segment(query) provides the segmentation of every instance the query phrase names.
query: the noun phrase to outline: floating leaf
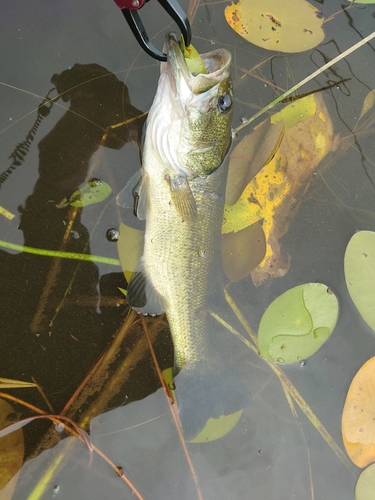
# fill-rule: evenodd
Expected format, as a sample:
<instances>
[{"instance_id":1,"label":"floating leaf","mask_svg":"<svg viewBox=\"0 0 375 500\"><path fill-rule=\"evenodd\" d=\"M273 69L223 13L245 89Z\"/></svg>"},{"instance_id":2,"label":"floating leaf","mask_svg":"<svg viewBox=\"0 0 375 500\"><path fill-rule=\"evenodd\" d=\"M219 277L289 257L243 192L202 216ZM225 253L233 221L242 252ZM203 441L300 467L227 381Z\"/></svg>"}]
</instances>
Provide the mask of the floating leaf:
<instances>
[{"instance_id":1,"label":"floating leaf","mask_svg":"<svg viewBox=\"0 0 375 500\"><path fill-rule=\"evenodd\" d=\"M144 241L144 231L132 228L121 223L119 230L120 235L117 244L118 252L122 268L127 282L129 282L132 275L137 268L141 257L143 253Z\"/></svg>"},{"instance_id":2,"label":"floating leaf","mask_svg":"<svg viewBox=\"0 0 375 500\"><path fill-rule=\"evenodd\" d=\"M233 150L230 156L226 194L226 205L233 205L237 202L247 184L254 178L256 174L272 160L278 149L284 135L284 126L282 121L276 124L272 124L270 118L255 128L251 133L245 136Z\"/></svg>"},{"instance_id":3,"label":"floating leaf","mask_svg":"<svg viewBox=\"0 0 375 500\"><path fill-rule=\"evenodd\" d=\"M230 432L236 425L242 416L243 410L239 410L233 414L227 415L223 415L217 419L210 418L203 429L193 440L189 441L191 443L199 443L213 441L221 438Z\"/></svg>"},{"instance_id":4,"label":"floating leaf","mask_svg":"<svg viewBox=\"0 0 375 500\"><path fill-rule=\"evenodd\" d=\"M292 53L306 51L318 45L324 38L322 27L323 20L318 10L312 5L304 0L288 0L287 6L279 0L242 0L225 8L225 18L234 31L250 42L264 49Z\"/></svg>"},{"instance_id":5,"label":"floating leaf","mask_svg":"<svg viewBox=\"0 0 375 500\"><path fill-rule=\"evenodd\" d=\"M267 243L266 254L263 260L252 273L253 282L258 285L270 276L283 276L289 268L289 258L281 255L278 239L287 231L291 211L296 201L295 195L306 183L312 172L329 151L334 147L333 129L332 122L322 97L318 95L311 95L295 101L271 117L271 123L276 124L284 121L286 130L279 149L271 160L255 177L247 186L235 205L225 207L223 232L238 231L258 221L263 220L262 226L265 234Z\"/></svg>"},{"instance_id":6,"label":"floating leaf","mask_svg":"<svg viewBox=\"0 0 375 500\"><path fill-rule=\"evenodd\" d=\"M264 313L259 326L258 339L260 354L265 358L282 363L289 363L299 361L310 357L321 347L331 334L337 321L338 313L338 302L336 297L325 285L318 283L309 283L292 288L273 301Z\"/></svg>"},{"instance_id":7,"label":"floating leaf","mask_svg":"<svg viewBox=\"0 0 375 500\"><path fill-rule=\"evenodd\" d=\"M105 182L98 179L93 179L86 184L82 189L76 191L70 196L69 203L71 206L78 207L83 207L92 204L98 203L104 200L111 194L112 190L110 186Z\"/></svg>"},{"instance_id":8,"label":"floating leaf","mask_svg":"<svg viewBox=\"0 0 375 500\"><path fill-rule=\"evenodd\" d=\"M266 245L265 236L260 223L257 222L240 231L224 234L222 238L222 256L224 272L228 279L233 282L240 280L246 276L261 262L265 255Z\"/></svg>"},{"instance_id":9,"label":"floating leaf","mask_svg":"<svg viewBox=\"0 0 375 500\"><path fill-rule=\"evenodd\" d=\"M375 461L375 357L373 357L362 366L353 379L348 391L342 415L342 429L343 441L347 452L352 461L359 467L365 467Z\"/></svg>"},{"instance_id":10,"label":"floating leaf","mask_svg":"<svg viewBox=\"0 0 375 500\"><path fill-rule=\"evenodd\" d=\"M364 101L363 107L360 115L359 119L363 117L363 115L367 113L374 105L375 101L375 90L371 90L367 95Z\"/></svg>"},{"instance_id":11,"label":"floating leaf","mask_svg":"<svg viewBox=\"0 0 375 500\"><path fill-rule=\"evenodd\" d=\"M22 429L18 429L10 434L0 438L0 461L1 465L0 470L0 492L21 467L23 462L24 448L23 432ZM11 416L14 415L14 410L11 405L2 399L0 399L0 429L7 426L12 423Z\"/></svg>"},{"instance_id":12,"label":"floating leaf","mask_svg":"<svg viewBox=\"0 0 375 500\"><path fill-rule=\"evenodd\" d=\"M368 325L375 330L375 232L367 231L360 231L353 235L347 246L344 259L344 268L346 284L350 295L359 312Z\"/></svg>"},{"instance_id":13,"label":"floating leaf","mask_svg":"<svg viewBox=\"0 0 375 500\"><path fill-rule=\"evenodd\" d=\"M375 464L373 464L366 468L361 474L358 479L355 490L355 500L375 500Z\"/></svg>"}]
</instances>

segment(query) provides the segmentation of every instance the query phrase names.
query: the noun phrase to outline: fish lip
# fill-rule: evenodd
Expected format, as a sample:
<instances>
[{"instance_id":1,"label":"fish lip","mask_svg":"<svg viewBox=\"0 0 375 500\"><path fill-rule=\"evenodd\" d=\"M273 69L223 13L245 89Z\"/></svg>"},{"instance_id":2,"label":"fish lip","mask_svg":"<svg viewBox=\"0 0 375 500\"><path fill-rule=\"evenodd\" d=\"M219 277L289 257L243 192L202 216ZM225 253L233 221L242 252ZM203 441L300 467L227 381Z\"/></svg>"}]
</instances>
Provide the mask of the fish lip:
<instances>
[{"instance_id":1,"label":"fish lip","mask_svg":"<svg viewBox=\"0 0 375 500\"><path fill-rule=\"evenodd\" d=\"M179 83L182 78L190 89L195 94L200 94L209 90L220 82L225 76L229 76L229 70L231 62L231 53L225 49L219 49L206 53L200 55L208 73L195 75L190 72L176 35L172 32L166 36L166 43L168 62L173 86L175 89L179 87Z\"/></svg>"},{"instance_id":2,"label":"fish lip","mask_svg":"<svg viewBox=\"0 0 375 500\"><path fill-rule=\"evenodd\" d=\"M181 75L187 83L191 75L186 62L185 58L183 54L179 43L174 32L170 32L166 37L166 45L167 51L168 65L171 70L171 75L173 79L175 87Z\"/></svg>"}]
</instances>

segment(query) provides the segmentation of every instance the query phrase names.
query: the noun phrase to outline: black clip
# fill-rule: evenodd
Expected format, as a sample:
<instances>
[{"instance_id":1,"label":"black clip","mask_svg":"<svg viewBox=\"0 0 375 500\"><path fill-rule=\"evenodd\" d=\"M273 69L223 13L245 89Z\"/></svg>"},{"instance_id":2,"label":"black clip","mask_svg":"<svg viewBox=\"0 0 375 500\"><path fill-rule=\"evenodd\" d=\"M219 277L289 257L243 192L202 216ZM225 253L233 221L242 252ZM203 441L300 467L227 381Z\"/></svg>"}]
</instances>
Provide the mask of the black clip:
<instances>
[{"instance_id":1,"label":"black clip","mask_svg":"<svg viewBox=\"0 0 375 500\"><path fill-rule=\"evenodd\" d=\"M167 55L157 49L150 41L139 15L137 11L144 3L137 0L133 0L131 8L121 8L123 14L137 40L146 53L152 57L160 61L167 61ZM185 46L189 46L191 42L191 29L189 21L186 14L176 0L157 0L160 4L176 23L180 30L185 42Z\"/></svg>"}]
</instances>

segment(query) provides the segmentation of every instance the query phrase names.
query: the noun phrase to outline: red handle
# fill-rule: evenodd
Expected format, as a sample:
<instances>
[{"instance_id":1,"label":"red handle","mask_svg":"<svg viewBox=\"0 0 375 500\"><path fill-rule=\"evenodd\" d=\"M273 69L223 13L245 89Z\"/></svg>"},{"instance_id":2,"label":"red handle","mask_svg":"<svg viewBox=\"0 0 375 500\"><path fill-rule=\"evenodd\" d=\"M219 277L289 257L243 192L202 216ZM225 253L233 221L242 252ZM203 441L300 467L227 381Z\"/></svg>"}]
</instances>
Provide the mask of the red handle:
<instances>
[{"instance_id":1,"label":"red handle","mask_svg":"<svg viewBox=\"0 0 375 500\"><path fill-rule=\"evenodd\" d=\"M144 4L146 0L114 0L117 5L120 9L124 9L125 8L131 10L137 10L141 8Z\"/></svg>"}]
</instances>

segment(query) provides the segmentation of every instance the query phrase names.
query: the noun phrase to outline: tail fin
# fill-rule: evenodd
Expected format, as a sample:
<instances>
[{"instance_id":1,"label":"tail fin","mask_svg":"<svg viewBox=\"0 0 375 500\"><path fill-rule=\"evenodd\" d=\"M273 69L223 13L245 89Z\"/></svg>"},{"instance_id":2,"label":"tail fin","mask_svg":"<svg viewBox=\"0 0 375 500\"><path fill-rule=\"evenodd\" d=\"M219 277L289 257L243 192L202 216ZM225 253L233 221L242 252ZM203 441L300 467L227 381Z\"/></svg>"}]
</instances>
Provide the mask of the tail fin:
<instances>
[{"instance_id":1,"label":"tail fin","mask_svg":"<svg viewBox=\"0 0 375 500\"><path fill-rule=\"evenodd\" d=\"M174 379L175 391L181 424L185 438L190 440L197 436L205 426L209 418L218 418L223 415L229 415L249 405L251 396L248 388L242 379L228 367L224 365L212 365L202 362L202 364L189 365L181 370Z\"/></svg>"}]
</instances>

